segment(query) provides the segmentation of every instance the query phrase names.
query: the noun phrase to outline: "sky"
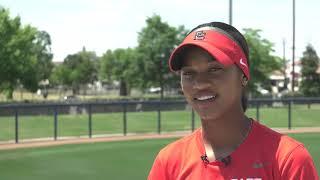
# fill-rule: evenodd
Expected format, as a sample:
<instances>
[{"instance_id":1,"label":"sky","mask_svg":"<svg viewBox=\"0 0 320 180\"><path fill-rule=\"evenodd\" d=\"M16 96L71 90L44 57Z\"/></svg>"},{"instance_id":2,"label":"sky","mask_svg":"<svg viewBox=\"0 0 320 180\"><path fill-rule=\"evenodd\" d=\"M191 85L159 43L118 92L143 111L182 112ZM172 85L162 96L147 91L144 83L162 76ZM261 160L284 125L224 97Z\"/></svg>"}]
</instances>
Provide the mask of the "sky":
<instances>
[{"instance_id":1,"label":"sky","mask_svg":"<svg viewBox=\"0 0 320 180\"><path fill-rule=\"evenodd\" d=\"M0 0L0 5L10 10L11 17L19 15L23 24L30 24L40 30L46 31L50 34L52 41L52 51L54 55L54 61L62 61L68 54L72 54L78 52L85 46L87 50L94 51L100 56L109 49L133 47L137 45L138 32L146 25L145 20L155 14L160 15L162 20L173 26L183 25L189 30L202 23L216 21L229 22L229 0L119 0L11 0ZM242 28L247 28L262 29L261 36L269 40L274 43L274 54L283 57L283 41L286 41L286 59L292 59L292 0L233 0L233 25L243 33ZM319 32L320 26L319 0L296 0L296 48L295 59L299 59L304 51L307 44L312 44L316 51L320 54L320 36Z\"/></svg>"}]
</instances>

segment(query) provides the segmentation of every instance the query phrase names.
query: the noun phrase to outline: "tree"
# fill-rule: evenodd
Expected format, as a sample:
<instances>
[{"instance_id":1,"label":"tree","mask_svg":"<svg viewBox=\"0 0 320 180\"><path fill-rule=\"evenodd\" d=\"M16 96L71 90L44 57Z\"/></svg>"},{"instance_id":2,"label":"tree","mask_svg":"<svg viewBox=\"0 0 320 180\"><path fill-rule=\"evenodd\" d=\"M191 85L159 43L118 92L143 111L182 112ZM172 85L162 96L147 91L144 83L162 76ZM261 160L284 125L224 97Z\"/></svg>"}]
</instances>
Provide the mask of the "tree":
<instances>
[{"instance_id":1,"label":"tree","mask_svg":"<svg viewBox=\"0 0 320 180\"><path fill-rule=\"evenodd\" d=\"M43 93L43 97L46 98L48 94L47 87L48 86L47 81L49 78L53 68L53 64L52 59L53 59L53 55L51 52L51 40L50 36L47 32L43 31L38 31L35 36L33 51L37 59L37 66L36 64L37 72L37 77L40 88L42 88L44 92Z\"/></svg>"},{"instance_id":2,"label":"tree","mask_svg":"<svg viewBox=\"0 0 320 180\"><path fill-rule=\"evenodd\" d=\"M85 50L85 47L82 51L75 54L69 55L65 58L63 64L55 68L51 77L51 80L56 84L60 84L64 85L68 87L71 87L73 94L78 94L80 89L81 85L85 85L89 83L93 83L93 81L97 79L97 72L95 64L95 61L98 61L98 57L96 56L94 52L89 52Z\"/></svg>"},{"instance_id":3,"label":"tree","mask_svg":"<svg viewBox=\"0 0 320 180\"><path fill-rule=\"evenodd\" d=\"M43 54L39 53L38 49L42 48L41 46L43 45L48 47L46 43L42 44L37 44L39 39L37 35L38 34L38 30L30 25L22 26L20 21L20 17L10 18L8 10L2 9L0 7L0 70L0 91L5 92L8 99L12 99L13 92L15 88L19 85L23 85L24 88L34 93L38 88L38 83L40 79L39 73L42 69L39 68L39 59L43 57Z\"/></svg>"},{"instance_id":4,"label":"tree","mask_svg":"<svg viewBox=\"0 0 320 180\"><path fill-rule=\"evenodd\" d=\"M311 44L307 45L306 49L303 53L303 56L301 60L302 66L301 72L302 74L302 79L300 87L302 93L306 96L319 96L320 94L320 76L318 72L317 71L319 67L319 57L318 57L316 52Z\"/></svg>"},{"instance_id":5,"label":"tree","mask_svg":"<svg viewBox=\"0 0 320 180\"><path fill-rule=\"evenodd\" d=\"M50 76L50 83L55 86L58 85L66 85L71 84L70 80L69 79L69 75L71 72L70 68L68 68L62 64L54 66L54 67Z\"/></svg>"},{"instance_id":6,"label":"tree","mask_svg":"<svg viewBox=\"0 0 320 180\"><path fill-rule=\"evenodd\" d=\"M53 65L52 61L53 55L51 51L51 40L50 36L47 32L43 31L38 31L36 34L36 38L35 38L33 51L37 57L37 65L39 80L45 80L49 78L52 71Z\"/></svg>"},{"instance_id":7,"label":"tree","mask_svg":"<svg viewBox=\"0 0 320 180\"><path fill-rule=\"evenodd\" d=\"M273 44L269 41L267 39L263 39L260 35L261 30L257 30L248 28L250 29L244 29L244 35L248 44L249 48L249 56L250 70L250 74L251 78L248 85L249 92L253 95L257 95L260 93L257 91L258 85L262 85L261 86L267 89L271 89L271 84L268 78L271 73L276 70L281 70L282 59L271 54L274 50L273 49Z\"/></svg>"},{"instance_id":8,"label":"tree","mask_svg":"<svg viewBox=\"0 0 320 180\"><path fill-rule=\"evenodd\" d=\"M104 82L111 83L112 83L113 79L114 79L113 74L113 69L115 62L114 63L115 59L112 50L107 50L102 56L100 59L99 74L99 79Z\"/></svg>"},{"instance_id":9,"label":"tree","mask_svg":"<svg viewBox=\"0 0 320 180\"><path fill-rule=\"evenodd\" d=\"M138 84L141 88L145 88L153 86L161 86L161 98L163 98L163 92L165 87L177 86L178 77L169 72L167 61L169 58L170 54L176 45L182 41L182 39L187 33L183 26L176 28L171 26L167 23L162 21L160 16L156 15L151 16L153 17L147 18L146 22L146 26L139 32L138 39L138 58L137 67L140 68L138 76L140 76L140 80Z\"/></svg>"},{"instance_id":10,"label":"tree","mask_svg":"<svg viewBox=\"0 0 320 180\"><path fill-rule=\"evenodd\" d=\"M120 85L120 93L119 91L120 96L126 96L130 94L130 89L132 85L136 82L137 78L136 74L138 74L138 70L136 67L137 58L136 54L136 50L131 48L126 48L128 49L117 49L113 51L109 50L107 50L105 54L101 57L100 66L100 77L106 81L110 83L113 81L119 81Z\"/></svg>"}]
</instances>

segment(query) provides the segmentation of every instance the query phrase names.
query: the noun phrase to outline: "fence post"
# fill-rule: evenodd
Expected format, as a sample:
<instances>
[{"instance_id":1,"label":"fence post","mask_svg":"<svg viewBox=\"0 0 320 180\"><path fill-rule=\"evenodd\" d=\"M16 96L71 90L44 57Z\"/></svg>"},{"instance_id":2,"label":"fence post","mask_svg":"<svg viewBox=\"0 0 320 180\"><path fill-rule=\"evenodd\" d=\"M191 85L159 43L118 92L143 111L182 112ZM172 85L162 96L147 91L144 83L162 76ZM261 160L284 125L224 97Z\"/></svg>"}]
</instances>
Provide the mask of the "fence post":
<instances>
[{"instance_id":1,"label":"fence post","mask_svg":"<svg viewBox=\"0 0 320 180\"><path fill-rule=\"evenodd\" d=\"M18 133L19 128L18 115L18 108L16 108L15 111L15 143L19 143L19 131Z\"/></svg>"},{"instance_id":2,"label":"fence post","mask_svg":"<svg viewBox=\"0 0 320 180\"><path fill-rule=\"evenodd\" d=\"M123 135L126 136L127 134L127 117L126 113L127 109L127 104L125 101L123 104Z\"/></svg>"},{"instance_id":3,"label":"fence post","mask_svg":"<svg viewBox=\"0 0 320 180\"><path fill-rule=\"evenodd\" d=\"M192 114L191 123L191 127L192 133L194 131L195 127L195 114L193 108L192 109Z\"/></svg>"},{"instance_id":4,"label":"fence post","mask_svg":"<svg viewBox=\"0 0 320 180\"><path fill-rule=\"evenodd\" d=\"M288 105L288 129L291 129L291 120L292 116L291 118L291 114L292 106L291 108L292 104L291 106L292 102L292 101L290 98Z\"/></svg>"},{"instance_id":5,"label":"fence post","mask_svg":"<svg viewBox=\"0 0 320 180\"><path fill-rule=\"evenodd\" d=\"M260 121L260 103L261 102L257 101L256 108L256 118L259 123Z\"/></svg>"},{"instance_id":6,"label":"fence post","mask_svg":"<svg viewBox=\"0 0 320 180\"><path fill-rule=\"evenodd\" d=\"M89 138L92 138L92 106L90 103L88 106L88 129L89 135L88 133Z\"/></svg>"},{"instance_id":7,"label":"fence post","mask_svg":"<svg viewBox=\"0 0 320 180\"><path fill-rule=\"evenodd\" d=\"M54 106L54 140L57 140L57 136L58 126L57 128L58 124L58 119L57 118L58 114L57 110L57 106Z\"/></svg>"},{"instance_id":8,"label":"fence post","mask_svg":"<svg viewBox=\"0 0 320 180\"><path fill-rule=\"evenodd\" d=\"M157 125L158 129L158 134L161 134L161 109L160 111L161 107L161 101L157 102L159 103L158 106L158 122L157 120L158 124L157 122L158 127Z\"/></svg>"}]
</instances>

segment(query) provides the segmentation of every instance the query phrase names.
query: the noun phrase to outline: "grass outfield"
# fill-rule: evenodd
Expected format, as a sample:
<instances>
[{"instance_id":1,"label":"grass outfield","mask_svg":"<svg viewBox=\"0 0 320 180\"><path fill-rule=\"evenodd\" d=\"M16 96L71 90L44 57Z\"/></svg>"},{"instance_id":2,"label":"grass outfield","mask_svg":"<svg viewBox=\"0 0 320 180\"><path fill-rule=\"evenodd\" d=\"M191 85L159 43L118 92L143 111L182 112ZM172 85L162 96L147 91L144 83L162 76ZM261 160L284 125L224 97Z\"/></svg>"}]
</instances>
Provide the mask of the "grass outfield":
<instances>
[{"instance_id":1,"label":"grass outfield","mask_svg":"<svg viewBox=\"0 0 320 180\"><path fill-rule=\"evenodd\" d=\"M53 116L19 116L19 139L39 138L48 137L52 137L54 133L53 124ZM123 132L123 113L101 113L92 115L93 134L118 134ZM88 114L82 115L58 115L58 136L82 136L88 134ZM157 112L129 112L127 115L127 132L130 133L157 132ZM191 112L185 111L165 111L161 113L161 127L162 131L168 131L191 130ZM320 120L319 116L320 112L320 105L313 105L309 110L306 105L304 106L294 106L292 113L292 127L320 127ZM270 127L288 127L288 111L286 107L281 108L260 108L260 121ZM14 116L8 117L0 117L0 141L13 140L15 136L14 131L15 127ZM247 115L254 118L256 117L256 109L249 109ZM196 127L200 126L199 118L196 115Z\"/></svg>"},{"instance_id":2,"label":"grass outfield","mask_svg":"<svg viewBox=\"0 0 320 180\"><path fill-rule=\"evenodd\" d=\"M87 179L102 180L108 179L117 180L141 180L146 178L155 156L158 151L164 146L175 139L162 139L160 140L145 140L141 141L111 142L74 145L63 145L63 146L28 149L6 150L0 151L0 165L1 179L8 180L14 179L15 180L55 180L59 179L78 180L89 180ZM291 134L291 136L304 143L313 157L318 171L320 173L320 156L319 152L320 146L319 141L320 137L320 133L307 133L305 134Z\"/></svg>"}]
</instances>

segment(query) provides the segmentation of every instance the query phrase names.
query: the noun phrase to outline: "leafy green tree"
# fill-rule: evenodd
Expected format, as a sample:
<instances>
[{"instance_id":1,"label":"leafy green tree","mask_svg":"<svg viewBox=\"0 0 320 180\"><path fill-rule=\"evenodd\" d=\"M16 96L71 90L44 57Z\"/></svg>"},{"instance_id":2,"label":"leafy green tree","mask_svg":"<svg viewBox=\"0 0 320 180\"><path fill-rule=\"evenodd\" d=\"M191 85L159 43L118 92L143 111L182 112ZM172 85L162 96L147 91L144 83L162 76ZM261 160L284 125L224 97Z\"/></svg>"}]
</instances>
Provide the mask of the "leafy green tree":
<instances>
[{"instance_id":1,"label":"leafy green tree","mask_svg":"<svg viewBox=\"0 0 320 180\"><path fill-rule=\"evenodd\" d=\"M62 64L54 66L54 67L50 76L50 84L55 86L60 85L65 85L73 83L71 81L70 83L69 76L70 72L71 74L71 70L72 69L68 68Z\"/></svg>"},{"instance_id":2,"label":"leafy green tree","mask_svg":"<svg viewBox=\"0 0 320 180\"><path fill-rule=\"evenodd\" d=\"M47 88L48 84L46 82L49 78L53 68L53 64L52 59L53 59L53 55L51 52L51 40L50 36L47 32L43 31L38 31L36 34L36 38L34 41L34 46L32 50L34 53L37 59L37 66L36 64L37 72L37 77L39 85L43 90L43 98L47 98L48 93Z\"/></svg>"},{"instance_id":3,"label":"leafy green tree","mask_svg":"<svg viewBox=\"0 0 320 180\"><path fill-rule=\"evenodd\" d=\"M95 64L95 61L98 61L98 57L96 56L94 52L89 52L84 49L82 51L75 54L69 55L65 58L63 64L55 68L51 77L51 81L56 84L61 84L71 88L73 93L74 94L78 94L80 89L81 85L85 85L92 82L97 79L97 72Z\"/></svg>"},{"instance_id":4,"label":"leafy green tree","mask_svg":"<svg viewBox=\"0 0 320 180\"><path fill-rule=\"evenodd\" d=\"M12 99L13 92L15 88L19 85L23 85L24 88L34 93L38 88L38 84L40 80L41 69L38 68L39 63L39 59L43 57L44 54L42 54L36 49L40 49L42 45L49 47L46 43L42 44L37 44L40 39L37 35L39 34L38 30L30 25L22 26L20 21L20 17L10 18L8 10L0 8L0 70L0 91L5 93L8 99Z\"/></svg>"},{"instance_id":5,"label":"leafy green tree","mask_svg":"<svg viewBox=\"0 0 320 180\"><path fill-rule=\"evenodd\" d=\"M114 62L115 60L114 55L112 50L107 50L102 56L100 59L99 74L99 79L104 82L111 84L114 78L113 73L113 69L115 62Z\"/></svg>"},{"instance_id":6,"label":"leafy green tree","mask_svg":"<svg viewBox=\"0 0 320 180\"><path fill-rule=\"evenodd\" d=\"M271 89L271 84L269 80L269 76L273 71L277 70L281 70L282 62L281 58L272 55L273 49L273 45L268 39L263 39L260 35L261 30L257 30L248 28L250 29L244 29L244 35L247 41L249 48L249 54L250 72L251 78L248 85L248 89L253 96L260 94L257 90L257 85L259 84L263 87L267 89Z\"/></svg>"},{"instance_id":7,"label":"leafy green tree","mask_svg":"<svg viewBox=\"0 0 320 180\"><path fill-rule=\"evenodd\" d=\"M169 72L167 62L169 58L170 54L174 47L180 43L187 32L182 25L178 28L170 26L168 23L162 21L160 16L154 15L146 19L146 26L139 32L138 39L138 59L137 66L140 70L138 75L136 76L140 76L140 80L138 83L139 87L144 88L150 87L152 86L161 87L161 98L163 98L163 92L165 87L170 87L178 85L178 77Z\"/></svg>"},{"instance_id":8,"label":"leafy green tree","mask_svg":"<svg viewBox=\"0 0 320 180\"><path fill-rule=\"evenodd\" d=\"M52 71L53 65L52 61L53 55L51 51L51 40L50 36L47 32L43 31L38 31L35 38L33 51L37 57L37 65L39 80L45 80L49 78Z\"/></svg>"},{"instance_id":9,"label":"leafy green tree","mask_svg":"<svg viewBox=\"0 0 320 180\"><path fill-rule=\"evenodd\" d=\"M128 49L117 49L113 51L109 50L101 57L100 66L100 77L106 81L110 83L113 81L118 81L120 84L120 93L119 91L120 96L126 96L130 94L130 90L131 88L135 83L137 79L136 73L137 75L139 70L137 67L137 55L136 50L131 48L126 48Z\"/></svg>"},{"instance_id":10,"label":"leafy green tree","mask_svg":"<svg viewBox=\"0 0 320 180\"><path fill-rule=\"evenodd\" d=\"M301 92L306 96L319 96L320 94L320 75L317 71L319 67L319 57L318 57L316 52L310 43L306 48L307 49L303 52L303 56L301 60L302 66L301 72L302 74L302 79L300 87Z\"/></svg>"}]
</instances>

